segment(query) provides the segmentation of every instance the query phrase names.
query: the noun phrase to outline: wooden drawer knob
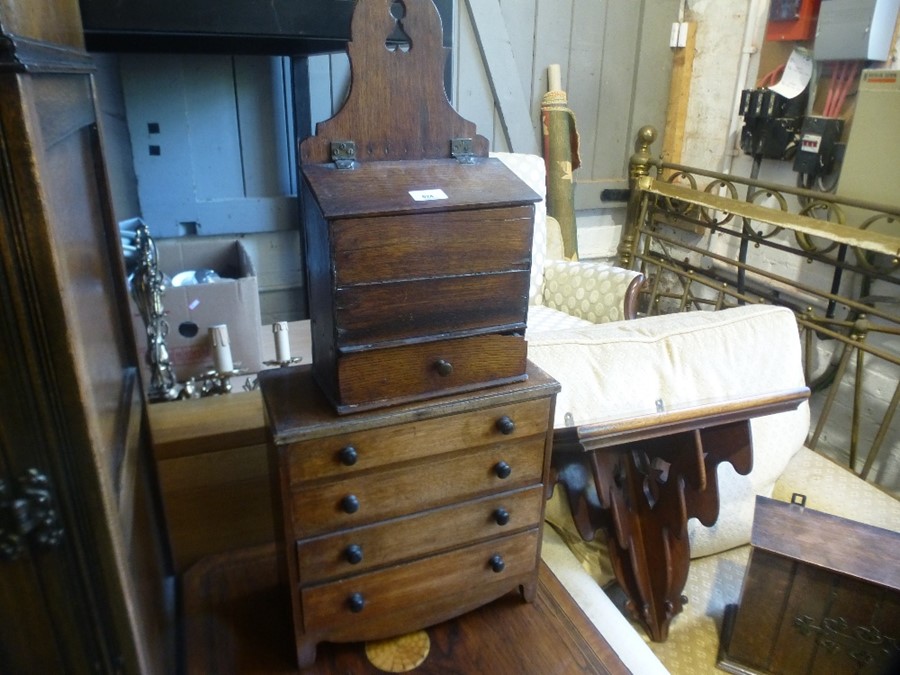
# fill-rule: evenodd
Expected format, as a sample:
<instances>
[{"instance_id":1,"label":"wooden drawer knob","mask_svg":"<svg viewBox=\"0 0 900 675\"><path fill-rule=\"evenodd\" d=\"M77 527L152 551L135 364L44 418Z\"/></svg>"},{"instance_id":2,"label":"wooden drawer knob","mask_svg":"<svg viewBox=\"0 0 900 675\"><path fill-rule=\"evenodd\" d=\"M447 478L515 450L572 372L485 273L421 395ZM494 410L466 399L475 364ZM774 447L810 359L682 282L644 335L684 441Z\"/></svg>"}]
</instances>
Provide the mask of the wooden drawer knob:
<instances>
[{"instance_id":1,"label":"wooden drawer knob","mask_svg":"<svg viewBox=\"0 0 900 675\"><path fill-rule=\"evenodd\" d=\"M509 523L510 519L509 511L502 507L500 507L495 510L494 515L494 520L498 525L503 526Z\"/></svg>"},{"instance_id":2,"label":"wooden drawer knob","mask_svg":"<svg viewBox=\"0 0 900 675\"><path fill-rule=\"evenodd\" d=\"M451 363L443 359L439 359L435 364L435 369L440 376L445 377L451 375L453 371L453 367Z\"/></svg>"},{"instance_id":3,"label":"wooden drawer knob","mask_svg":"<svg viewBox=\"0 0 900 675\"><path fill-rule=\"evenodd\" d=\"M489 563L492 570L496 573L502 572L505 568L505 563L501 555L496 554L490 558Z\"/></svg>"},{"instance_id":4,"label":"wooden drawer knob","mask_svg":"<svg viewBox=\"0 0 900 675\"><path fill-rule=\"evenodd\" d=\"M341 502L341 507L344 512L350 514L356 513L359 509L360 504L359 500L356 496L351 494L344 497Z\"/></svg>"},{"instance_id":5,"label":"wooden drawer knob","mask_svg":"<svg viewBox=\"0 0 900 675\"><path fill-rule=\"evenodd\" d=\"M366 603L364 596L360 593L352 593L348 599L348 605L351 612L356 613L363 611Z\"/></svg>"},{"instance_id":6,"label":"wooden drawer knob","mask_svg":"<svg viewBox=\"0 0 900 675\"><path fill-rule=\"evenodd\" d=\"M351 466L357 463L358 457L358 452L351 444L339 450L338 456L341 463L346 466Z\"/></svg>"},{"instance_id":7,"label":"wooden drawer knob","mask_svg":"<svg viewBox=\"0 0 900 675\"><path fill-rule=\"evenodd\" d=\"M507 435L512 434L515 429L515 422L508 416L504 415L497 420L495 426L502 434Z\"/></svg>"},{"instance_id":8,"label":"wooden drawer knob","mask_svg":"<svg viewBox=\"0 0 900 675\"><path fill-rule=\"evenodd\" d=\"M345 549L345 558L347 562L354 565L357 564L363 560L363 551L361 546L357 544L352 544Z\"/></svg>"},{"instance_id":9,"label":"wooden drawer knob","mask_svg":"<svg viewBox=\"0 0 900 675\"><path fill-rule=\"evenodd\" d=\"M510 476L512 471L511 467L508 463L504 461L499 461L494 467L494 472L497 477L501 479L505 479Z\"/></svg>"}]
</instances>

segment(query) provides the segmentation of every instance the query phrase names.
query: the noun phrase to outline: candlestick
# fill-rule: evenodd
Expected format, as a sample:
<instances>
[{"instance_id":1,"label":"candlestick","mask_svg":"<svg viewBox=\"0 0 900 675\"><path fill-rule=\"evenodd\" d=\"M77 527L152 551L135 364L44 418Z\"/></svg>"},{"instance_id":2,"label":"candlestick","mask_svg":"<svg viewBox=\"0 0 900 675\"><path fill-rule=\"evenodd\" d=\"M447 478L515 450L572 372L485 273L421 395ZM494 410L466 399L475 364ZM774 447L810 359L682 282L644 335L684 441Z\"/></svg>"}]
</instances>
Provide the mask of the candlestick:
<instances>
[{"instance_id":1,"label":"candlestick","mask_svg":"<svg viewBox=\"0 0 900 675\"><path fill-rule=\"evenodd\" d=\"M283 321L273 323L272 328L274 334L276 354L276 361L283 363L291 361L291 353L289 339L288 322Z\"/></svg>"},{"instance_id":2,"label":"candlestick","mask_svg":"<svg viewBox=\"0 0 900 675\"><path fill-rule=\"evenodd\" d=\"M227 326L226 324L210 326L209 333L212 346L215 368L218 373L232 373L234 369Z\"/></svg>"}]
</instances>

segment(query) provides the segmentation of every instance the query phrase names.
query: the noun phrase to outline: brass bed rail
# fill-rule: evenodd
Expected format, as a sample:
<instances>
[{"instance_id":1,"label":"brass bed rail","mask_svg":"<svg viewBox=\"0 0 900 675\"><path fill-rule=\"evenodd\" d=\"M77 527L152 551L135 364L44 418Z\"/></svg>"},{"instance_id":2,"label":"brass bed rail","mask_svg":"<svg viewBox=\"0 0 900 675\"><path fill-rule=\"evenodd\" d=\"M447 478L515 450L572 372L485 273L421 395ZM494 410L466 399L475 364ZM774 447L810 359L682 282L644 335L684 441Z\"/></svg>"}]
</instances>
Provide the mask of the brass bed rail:
<instances>
[{"instance_id":1,"label":"brass bed rail","mask_svg":"<svg viewBox=\"0 0 900 675\"><path fill-rule=\"evenodd\" d=\"M771 303L792 308L804 337L806 374L810 388L824 397L807 444L814 449L828 429L844 424L845 417L836 414L839 387L850 386L849 466L855 472L862 436L871 441L860 476L867 478L886 440L891 444L891 453L900 453L900 439L891 426L900 398L900 208L840 197L834 194L778 184L659 161L649 153L656 131L646 126L639 133L630 168L631 189L627 216L618 250L618 265L642 271L646 280L641 294L640 312L647 315L701 309L715 310L747 303ZM866 390L866 372L875 371L894 388L889 402L882 392ZM852 378L846 375L851 362L856 364Z\"/></svg>"}]
</instances>

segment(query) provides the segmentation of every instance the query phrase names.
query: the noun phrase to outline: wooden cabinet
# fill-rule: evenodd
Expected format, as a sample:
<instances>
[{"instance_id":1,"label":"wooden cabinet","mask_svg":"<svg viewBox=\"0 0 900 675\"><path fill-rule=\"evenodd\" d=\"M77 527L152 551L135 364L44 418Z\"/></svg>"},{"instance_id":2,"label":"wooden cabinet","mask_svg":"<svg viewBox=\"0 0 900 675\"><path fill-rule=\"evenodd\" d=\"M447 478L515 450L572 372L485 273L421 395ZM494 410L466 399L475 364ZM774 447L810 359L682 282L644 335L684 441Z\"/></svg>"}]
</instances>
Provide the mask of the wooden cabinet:
<instances>
[{"instance_id":1,"label":"wooden cabinet","mask_svg":"<svg viewBox=\"0 0 900 675\"><path fill-rule=\"evenodd\" d=\"M900 660L900 559L900 533L802 507L802 502L789 504L757 495L751 542L752 548L738 604L726 606L718 667L732 673L762 673L805 674L896 673Z\"/></svg>"},{"instance_id":2,"label":"wooden cabinet","mask_svg":"<svg viewBox=\"0 0 900 675\"><path fill-rule=\"evenodd\" d=\"M84 50L75 0L0 0L0 402L0 673L168 673L174 671L174 643L170 609L165 600L165 563L142 419L143 405L135 348L130 333L120 244L111 211L92 60Z\"/></svg>"},{"instance_id":3,"label":"wooden cabinet","mask_svg":"<svg viewBox=\"0 0 900 675\"><path fill-rule=\"evenodd\" d=\"M340 417L315 383L309 366L263 372L260 381L270 438L270 456L282 539L281 564L287 576L292 603L298 660L301 667L313 663L318 641L342 642L384 638L428 626L471 610L519 587L527 601L532 599L537 579L545 495L547 488L554 402L559 385L537 368L528 365L528 380L469 393Z\"/></svg>"},{"instance_id":4,"label":"wooden cabinet","mask_svg":"<svg viewBox=\"0 0 900 675\"><path fill-rule=\"evenodd\" d=\"M352 169L335 169L333 164L304 165L304 202L315 377L340 412L348 412L523 379L525 372L526 347L524 337L527 310L534 204L539 197L497 159L479 158L468 165L452 159L362 163Z\"/></svg>"}]
</instances>

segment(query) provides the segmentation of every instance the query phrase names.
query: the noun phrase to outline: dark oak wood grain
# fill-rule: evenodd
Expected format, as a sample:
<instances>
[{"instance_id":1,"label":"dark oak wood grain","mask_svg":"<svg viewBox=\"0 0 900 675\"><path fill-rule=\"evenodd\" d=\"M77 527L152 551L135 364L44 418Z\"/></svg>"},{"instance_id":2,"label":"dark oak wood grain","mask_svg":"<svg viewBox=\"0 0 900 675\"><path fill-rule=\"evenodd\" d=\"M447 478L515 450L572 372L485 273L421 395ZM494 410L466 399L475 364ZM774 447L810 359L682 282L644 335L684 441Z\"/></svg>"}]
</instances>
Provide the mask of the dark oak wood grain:
<instances>
[{"instance_id":1,"label":"dark oak wood grain","mask_svg":"<svg viewBox=\"0 0 900 675\"><path fill-rule=\"evenodd\" d=\"M306 139L300 146L301 162L305 164L330 162L330 142L352 140L357 143L357 160L364 161L407 160L450 157L450 138L473 138L476 156L488 155L488 142L484 137L476 136L474 124L463 119L449 104L443 86L443 74L445 55L441 18L431 0L407 0L403 3L402 30L410 40L410 50L389 50L386 43L397 27L397 19L390 13L394 0L371 0L356 4L351 24L351 39L348 48L352 74L350 91L343 107L334 117L317 125L316 135Z\"/></svg>"},{"instance_id":2,"label":"dark oak wood grain","mask_svg":"<svg viewBox=\"0 0 900 675\"><path fill-rule=\"evenodd\" d=\"M167 672L173 661L164 627L169 618L165 604L165 551L148 461L138 358L130 328L124 267L114 219L102 142L102 116L95 97L94 65L83 47L78 4L73 0L0 0L0 402L0 478L3 504L0 591L0 667L3 672Z\"/></svg>"}]
</instances>

